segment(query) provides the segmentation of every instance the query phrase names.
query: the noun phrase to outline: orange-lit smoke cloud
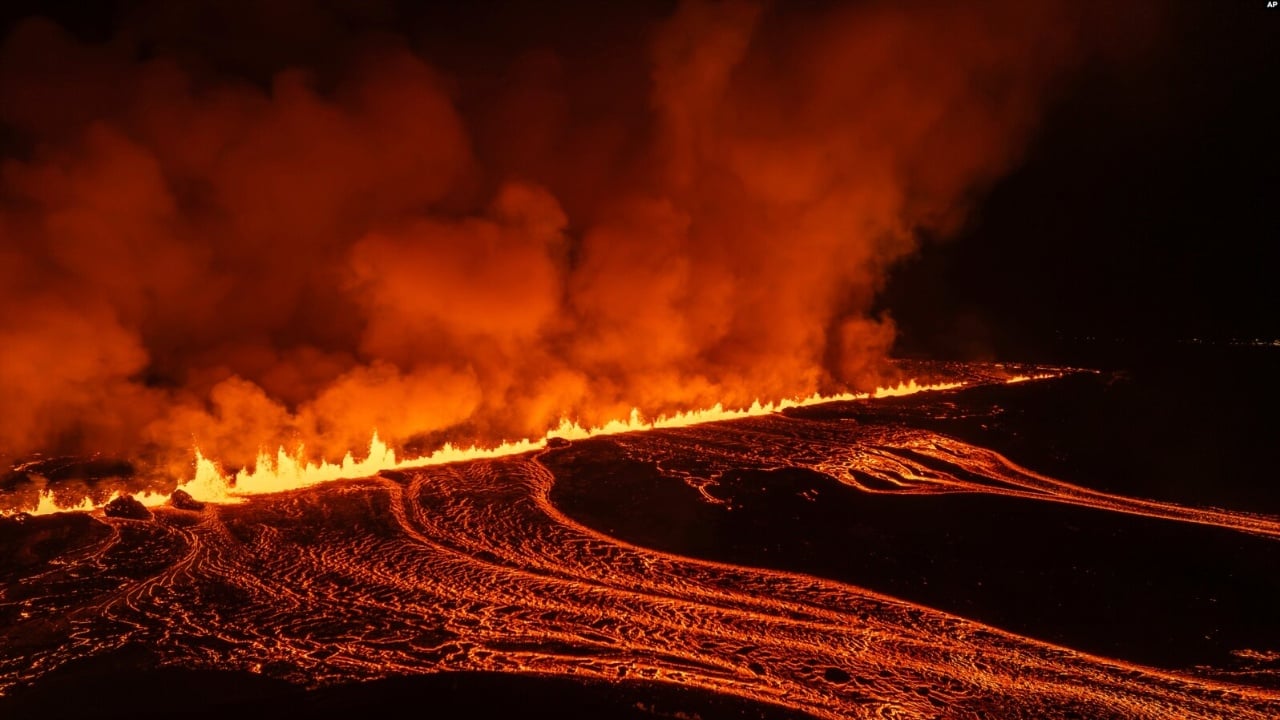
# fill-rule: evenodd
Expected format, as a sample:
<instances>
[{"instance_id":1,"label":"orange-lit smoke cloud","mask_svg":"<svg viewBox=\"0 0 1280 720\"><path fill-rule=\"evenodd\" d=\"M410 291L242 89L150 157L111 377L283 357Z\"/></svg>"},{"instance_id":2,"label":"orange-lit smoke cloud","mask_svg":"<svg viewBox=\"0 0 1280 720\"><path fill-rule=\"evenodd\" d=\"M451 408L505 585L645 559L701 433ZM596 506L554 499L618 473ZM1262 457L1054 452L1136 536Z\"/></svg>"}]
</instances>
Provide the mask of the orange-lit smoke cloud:
<instances>
[{"instance_id":1,"label":"orange-lit smoke cloud","mask_svg":"<svg viewBox=\"0 0 1280 720\"><path fill-rule=\"evenodd\" d=\"M46 20L16 26L0 48L0 120L8 137L0 180L0 393L5 402L0 454L99 449L175 467L188 461L193 443L230 467L248 463L259 448L300 444L331 458L367 442L371 429L397 444L537 435L564 416L594 423L638 408L651 413L723 402L730 405L875 382L894 335L888 318L867 316L889 266L913 250L921 228L944 234L962 222L973 196L1017 161L1054 79L1084 56L1069 4L1012 2L872 4L795 11L743 2L690 2L648 27L634 52L639 75L577 80L625 63L582 69L583 58L544 50L504 59L497 84L429 64L411 39L380 35L344 42L339 69L299 62L255 83L160 47L139 60L137 28L104 45L82 44Z\"/></svg>"}]
</instances>

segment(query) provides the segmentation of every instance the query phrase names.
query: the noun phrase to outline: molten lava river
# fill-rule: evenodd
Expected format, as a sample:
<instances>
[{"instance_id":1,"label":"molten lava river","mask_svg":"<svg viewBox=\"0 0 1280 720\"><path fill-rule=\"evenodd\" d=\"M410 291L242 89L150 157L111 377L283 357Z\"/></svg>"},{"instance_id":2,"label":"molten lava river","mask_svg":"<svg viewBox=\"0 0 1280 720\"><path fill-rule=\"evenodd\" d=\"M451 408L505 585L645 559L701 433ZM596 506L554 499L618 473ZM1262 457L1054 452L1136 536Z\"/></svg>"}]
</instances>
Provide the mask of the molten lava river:
<instances>
[{"instance_id":1,"label":"molten lava river","mask_svg":"<svg viewBox=\"0 0 1280 720\"><path fill-rule=\"evenodd\" d=\"M0 609L0 691L12 696L97 658L130 657L139 670L237 671L312 689L372 680L468 671L574 678L574 683L667 691L676 686L735 701L761 716L845 718L1280 718L1280 631L1270 619L1277 606L1280 519L1137 497L1052 478L973 442L967 428L992 427L1020 393L1072 393L1075 384L1104 382L1097 373L1061 373L1054 379L810 405L754 417L545 443L520 455L405 469L196 508L153 507L149 519L110 518L100 510L3 519Z\"/></svg>"}]
</instances>

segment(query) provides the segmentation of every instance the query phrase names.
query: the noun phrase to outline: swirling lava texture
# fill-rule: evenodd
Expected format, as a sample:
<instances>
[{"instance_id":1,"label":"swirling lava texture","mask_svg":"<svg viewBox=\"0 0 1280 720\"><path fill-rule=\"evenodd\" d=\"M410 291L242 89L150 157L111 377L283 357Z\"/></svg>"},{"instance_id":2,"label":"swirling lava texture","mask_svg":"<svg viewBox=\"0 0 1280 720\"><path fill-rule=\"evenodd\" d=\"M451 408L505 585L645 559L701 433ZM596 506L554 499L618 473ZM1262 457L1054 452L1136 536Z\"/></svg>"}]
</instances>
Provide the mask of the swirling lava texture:
<instances>
[{"instance_id":1,"label":"swirling lava texture","mask_svg":"<svg viewBox=\"0 0 1280 720\"><path fill-rule=\"evenodd\" d=\"M191 511L161 508L149 522L94 516L53 559L6 571L0 608L0 688L32 682L71 661L142 643L166 666L249 670L311 687L400 675L475 670L675 683L776 705L825 718L1272 718L1280 716L1280 694L1260 683L1246 684L1206 671L1164 669L1072 650L832 579L698 559L630 544L578 522L551 502L559 477L590 471L592 458L647 467L723 512L733 512L733 501L717 488L728 472L790 468L817 472L855 493L980 494L1204 526L1269 545L1280 533L1275 519L1137 500L1077 487L1029 471L996 453L927 430L860 424L845 418L795 414L589 440L516 457L397 473Z\"/></svg>"}]
</instances>

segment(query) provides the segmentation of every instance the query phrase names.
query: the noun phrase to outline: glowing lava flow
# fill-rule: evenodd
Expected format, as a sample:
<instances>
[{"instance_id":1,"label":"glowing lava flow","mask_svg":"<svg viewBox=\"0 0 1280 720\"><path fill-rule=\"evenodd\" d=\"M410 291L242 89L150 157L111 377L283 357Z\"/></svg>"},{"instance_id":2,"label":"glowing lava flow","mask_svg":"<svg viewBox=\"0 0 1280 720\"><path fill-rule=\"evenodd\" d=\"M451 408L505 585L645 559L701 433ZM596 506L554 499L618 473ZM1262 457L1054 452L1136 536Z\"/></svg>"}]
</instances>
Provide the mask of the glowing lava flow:
<instances>
[{"instance_id":1,"label":"glowing lava flow","mask_svg":"<svg viewBox=\"0 0 1280 720\"><path fill-rule=\"evenodd\" d=\"M448 443L430 455L398 460L394 451L374 431L365 459L357 461L349 452L340 463L306 461L301 448L292 456L282 447L274 454L261 453L252 469L245 469L228 478L215 463L196 449L196 477L178 487L197 499L206 502L237 502L239 497L299 489L334 480L370 477L381 471L417 468L470 460L491 459L543 449L552 438L571 440L656 429L685 427L711 422L769 415L783 410L829 402L904 396L920 392L948 390L963 387L964 383L919 384L913 379L895 386L878 388L872 393L814 394L808 397L761 403L757 400L748 408L726 409L719 403L710 408L681 412L649 421L634 408L627 420L613 420L601 426L587 428L566 419L541 438L506 441L494 447L456 447ZM1008 382L1033 379L1027 376L1017 376ZM1047 374L1035 377L1055 377Z\"/></svg>"},{"instance_id":2,"label":"glowing lava flow","mask_svg":"<svg viewBox=\"0 0 1280 720\"><path fill-rule=\"evenodd\" d=\"M823 403L906 396L921 392L959 389L976 383L954 382L922 384L912 379L896 386L880 387L870 393L815 394L806 397L761 403L757 400L748 408L726 409L719 403L710 408L684 411L648 421L635 408L625 420L616 419L595 427L586 427L566 419L539 438L504 442L492 447L458 447L448 443L428 455L402 459L374 432L364 458L358 461L350 451L339 463L307 460L304 447L291 454L282 447L274 453L260 453L253 466L229 475L216 462L195 449L194 476L177 487L201 502L236 503L243 497L300 489L335 480L370 477L381 471L418 468L472 460L491 459L520 454L545 448L549 439L558 438L569 440L657 429L686 427L704 423L768 415L792 408L806 407ZM95 504L89 497L74 505L60 504L50 489L40 494L37 506L24 511L31 515L44 515L60 512L91 511L105 504ZM147 507L155 507L167 503L170 497L162 493L144 493L134 497ZM1011 376L1003 382L1012 383L1059 377L1061 372Z\"/></svg>"},{"instance_id":3,"label":"glowing lava flow","mask_svg":"<svg viewBox=\"0 0 1280 720\"><path fill-rule=\"evenodd\" d=\"M565 425L568 433L617 435L568 445L540 441L506 447L546 448L514 457L428 467L194 511L160 507L151 520L80 517L13 523L14 547L42 553L50 537L67 539L52 561L17 564L1 586L0 696L90 657L105 663L123 649L145 648L156 667L257 673L310 688L459 671L654 682L726 694L823 718L971 718L1269 720L1280 715L1271 662L1280 641L1252 593L1269 596L1279 519L1124 498L1038 475L989 450L910 424L923 408L951 404L920 399L864 422L847 422L861 409L770 414L769 406L688 414L646 424L638 416L594 431ZM951 537L999 534L1001 522L1028 512L1034 518L1016 533L966 546L1000 548L994 541L1028 544L1031 551L952 572L932 569ZM916 532L884 535L880 512L891 493L901 495L922 527L933 517L956 518L919 561L897 541ZM1066 598L1069 612L1045 612L1044 600L1064 598L1026 586L1019 556L1041 576L1090 591ZM935 578L958 588L986 578L990 587L938 608L921 589ZM1199 615L1145 618L1149 606L1133 584L1173 608L1213 591ZM370 458L331 466L335 477L369 471L379 461L403 468L432 459L400 461L380 442ZM1163 649L1166 637L1192 647L1194 660L1147 665L1134 649ZM1207 548L1201 574L1143 560L1189 548ZM775 565L717 556L716 546L792 552ZM276 455L274 477L314 480L292 457ZM613 521L627 516L658 530L653 548ZM826 575L793 565L797 553L830 557ZM271 487L270 474L245 473L229 491ZM1110 563L1118 532L1137 552ZM901 598L882 587L918 574ZM1125 648L1118 656L1065 642L1084 639L1096 646ZM1154 532L1132 516L1175 521ZM745 418L739 423L697 423L712 414ZM823 518L851 532L816 534ZM987 624L1015 606L1014 625ZM709 531L726 542L713 547L699 544ZM471 451L431 456L441 464ZM1067 505L1099 511L1091 520ZM780 530L762 533L761 516ZM1057 554L1060 536L1076 543Z\"/></svg>"},{"instance_id":4,"label":"glowing lava flow","mask_svg":"<svg viewBox=\"0 0 1280 720\"><path fill-rule=\"evenodd\" d=\"M80 504L69 506L61 506L57 504L51 491L47 490L40 495L38 504L35 509L27 512L32 515L45 515L60 512L75 512L80 511L87 512L95 509L95 505L90 498L85 497Z\"/></svg>"},{"instance_id":5,"label":"glowing lava flow","mask_svg":"<svg viewBox=\"0 0 1280 720\"><path fill-rule=\"evenodd\" d=\"M107 518L98 534L86 534L56 562L22 567L0 599L0 617L16 618L11 627L0 626L0 695L84 658L110 658L122 648L146 647L159 667L257 673L309 687L459 671L659 682L766 703L827 720L909 718L1270 720L1280 715L1280 692L1216 678L1208 671L1155 668L1047 643L921 604L819 576L719 562L636 545L587 526L553 503L552 488L574 479L616 492L595 467L621 467L613 452L678 482L725 480L725 469L800 467L832 457L831 470L912 481L918 477L990 494L1039 483L974 447L908 427L776 415L743 422L628 435L516 457L416 470L204 510L160 509L149 523ZM614 503L655 502L666 510L668 500L609 494ZM1064 483L1025 500L1055 500L1069 489ZM1273 650L1263 646L1239 651L1266 659Z\"/></svg>"},{"instance_id":6,"label":"glowing lava flow","mask_svg":"<svg viewBox=\"0 0 1280 720\"><path fill-rule=\"evenodd\" d=\"M77 504L69 505L59 504L55 498L55 494L50 490L46 490L40 493L37 506L33 509L24 511L30 515L36 516L64 512L90 512L128 494L117 492L113 493L105 503L95 504L91 498L85 497ZM168 503L170 499L170 495L163 493L144 492L129 496L147 507L158 507Z\"/></svg>"}]
</instances>

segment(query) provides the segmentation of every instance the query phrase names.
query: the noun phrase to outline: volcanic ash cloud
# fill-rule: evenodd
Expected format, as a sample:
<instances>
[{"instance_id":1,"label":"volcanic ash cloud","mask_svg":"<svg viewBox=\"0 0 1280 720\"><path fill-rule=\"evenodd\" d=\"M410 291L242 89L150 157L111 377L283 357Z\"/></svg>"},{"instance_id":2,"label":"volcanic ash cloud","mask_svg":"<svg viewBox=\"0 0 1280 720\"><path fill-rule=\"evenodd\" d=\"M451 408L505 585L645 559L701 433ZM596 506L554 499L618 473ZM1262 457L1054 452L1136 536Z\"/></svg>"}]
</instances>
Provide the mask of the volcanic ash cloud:
<instances>
[{"instance_id":1,"label":"volcanic ash cloud","mask_svg":"<svg viewBox=\"0 0 1280 720\"><path fill-rule=\"evenodd\" d=\"M971 4L885 3L802 9L731 2L681 4L673 15L643 24L633 45L537 47L454 67L419 36L341 31L341 22L308 22L337 39L254 56L173 51L172 24L123 21L111 41L85 44L44 19L15 26L0 48L0 121L5 132L0 180L0 394L6 405L0 452L14 458L38 451L112 452L181 474L188 472L192 445L231 468L280 443L333 459L365 444L374 429L395 445L423 446L449 439L486 442L541 433L564 416L598 424L636 407L649 414L875 384L894 335L888 316L871 314L874 298L893 262L914 251L921 230L944 236L962 223L973 197L1017 161L1053 80L1087 55L1072 4L997 2ZM320 61L310 47L336 47Z\"/></svg>"}]
</instances>

